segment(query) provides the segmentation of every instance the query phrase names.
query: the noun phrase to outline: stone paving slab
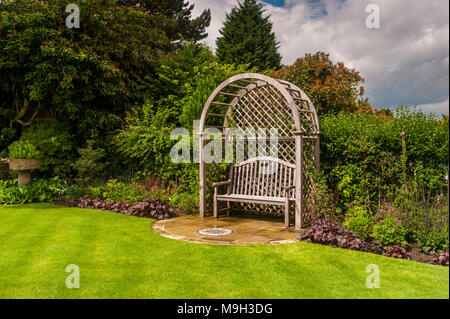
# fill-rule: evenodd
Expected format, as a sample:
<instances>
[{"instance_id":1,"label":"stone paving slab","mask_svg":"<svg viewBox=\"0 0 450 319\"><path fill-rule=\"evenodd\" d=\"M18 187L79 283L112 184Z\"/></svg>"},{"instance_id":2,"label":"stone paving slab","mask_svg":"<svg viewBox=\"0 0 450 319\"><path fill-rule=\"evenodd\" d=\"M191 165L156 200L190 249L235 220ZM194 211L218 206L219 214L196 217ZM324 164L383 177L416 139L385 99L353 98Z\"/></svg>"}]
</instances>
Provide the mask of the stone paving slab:
<instances>
[{"instance_id":1,"label":"stone paving slab","mask_svg":"<svg viewBox=\"0 0 450 319\"><path fill-rule=\"evenodd\" d=\"M189 242L226 245L276 244L292 243L297 241L296 236L298 232L294 231L292 227L286 228L283 222L277 222L276 219L263 219L243 217L220 217L217 219L213 217L207 217L203 218L189 215L189 216L176 217L171 219L158 221L153 224L153 230L163 236L170 238ZM224 228L232 230L234 233L227 235L211 236L198 234L197 231L205 228Z\"/></svg>"}]
</instances>

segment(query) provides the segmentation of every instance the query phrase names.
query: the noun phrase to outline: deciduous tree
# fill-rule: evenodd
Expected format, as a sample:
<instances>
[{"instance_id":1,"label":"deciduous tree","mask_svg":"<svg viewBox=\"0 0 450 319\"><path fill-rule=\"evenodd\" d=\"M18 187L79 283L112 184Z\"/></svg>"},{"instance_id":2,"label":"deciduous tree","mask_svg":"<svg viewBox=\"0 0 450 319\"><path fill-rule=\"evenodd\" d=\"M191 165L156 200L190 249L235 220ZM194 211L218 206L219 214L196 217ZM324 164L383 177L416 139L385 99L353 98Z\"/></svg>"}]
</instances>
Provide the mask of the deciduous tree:
<instances>
[{"instance_id":1,"label":"deciduous tree","mask_svg":"<svg viewBox=\"0 0 450 319\"><path fill-rule=\"evenodd\" d=\"M322 52L318 52L314 54L307 54L302 58L297 59L295 63L289 66L284 66L281 70L273 72L272 76L292 82L301 88L309 97L315 106L321 114L328 113L336 113L340 111L351 111L351 112L370 107L367 101L364 97L364 80L357 70L348 68L341 62L335 63L329 59L329 54Z\"/></svg>"},{"instance_id":2,"label":"deciduous tree","mask_svg":"<svg viewBox=\"0 0 450 319\"><path fill-rule=\"evenodd\" d=\"M194 4L190 4L189 1L181 0L119 0L118 2L122 4L131 5L143 9L152 16L163 15L166 19L165 23L160 25L168 37L171 41L182 40L187 40L196 42L207 37L207 34L205 30L210 24L211 14L209 9L204 10L198 17L193 19L191 17Z\"/></svg>"},{"instance_id":3,"label":"deciduous tree","mask_svg":"<svg viewBox=\"0 0 450 319\"><path fill-rule=\"evenodd\" d=\"M112 123L119 124L127 110L137 103L141 103L148 98L147 91L158 66L161 57L173 50L172 45L165 34L159 27L159 18L129 6L119 5L112 0L83 1L80 5L80 29L68 28L65 23L67 1L57 0L51 2L24 0L0 2L0 118L3 140L14 135L11 131L20 132L22 127L30 125L36 117L48 117L60 119L74 126L80 135L85 134L87 138L92 130L102 130Z\"/></svg>"}]
</instances>

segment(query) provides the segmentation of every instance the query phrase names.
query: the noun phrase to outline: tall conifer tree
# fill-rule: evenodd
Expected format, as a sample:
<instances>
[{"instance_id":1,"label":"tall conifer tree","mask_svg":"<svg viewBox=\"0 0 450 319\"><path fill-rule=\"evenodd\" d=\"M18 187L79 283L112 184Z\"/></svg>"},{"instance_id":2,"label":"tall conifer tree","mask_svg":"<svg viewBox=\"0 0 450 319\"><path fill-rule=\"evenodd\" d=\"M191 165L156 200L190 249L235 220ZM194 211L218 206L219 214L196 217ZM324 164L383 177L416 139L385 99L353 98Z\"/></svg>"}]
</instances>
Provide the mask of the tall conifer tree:
<instances>
[{"instance_id":1,"label":"tall conifer tree","mask_svg":"<svg viewBox=\"0 0 450 319\"><path fill-rule=\"evenodd\" d=\"M255 0L245 0L241 2L228 13L223 27L220 31L221 36L216 40L217 48L216 53L220 60L225 63L248 64L252 67L256 67L260 71L276 68L280 68L281 57L277 50L279 46L272 28L272 24L269 20L270 16L263 16L264 12L263 5Z\"/></svg>"}]
</instances>

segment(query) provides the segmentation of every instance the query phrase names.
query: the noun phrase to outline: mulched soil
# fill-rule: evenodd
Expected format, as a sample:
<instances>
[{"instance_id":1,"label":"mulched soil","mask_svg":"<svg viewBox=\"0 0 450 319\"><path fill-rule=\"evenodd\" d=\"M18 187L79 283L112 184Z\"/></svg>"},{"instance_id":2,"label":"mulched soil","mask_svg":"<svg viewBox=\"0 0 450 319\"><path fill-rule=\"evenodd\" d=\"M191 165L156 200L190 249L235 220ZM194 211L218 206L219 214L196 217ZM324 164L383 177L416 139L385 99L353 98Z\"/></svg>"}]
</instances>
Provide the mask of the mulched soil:
<instances>
[{"instance_id":1,"label":"mulched soil","mask_svg":"<svg viewBox=\"0 0 450 319\"><path fill-rule=\"evenodd\" d=\"M416 246L412 244L411 243L408 247L408 251L410 252L411 256L411 260L419 262L430 263L432 263L433 257L433 256L423 252Z\"/></svg>"}]
</instances>

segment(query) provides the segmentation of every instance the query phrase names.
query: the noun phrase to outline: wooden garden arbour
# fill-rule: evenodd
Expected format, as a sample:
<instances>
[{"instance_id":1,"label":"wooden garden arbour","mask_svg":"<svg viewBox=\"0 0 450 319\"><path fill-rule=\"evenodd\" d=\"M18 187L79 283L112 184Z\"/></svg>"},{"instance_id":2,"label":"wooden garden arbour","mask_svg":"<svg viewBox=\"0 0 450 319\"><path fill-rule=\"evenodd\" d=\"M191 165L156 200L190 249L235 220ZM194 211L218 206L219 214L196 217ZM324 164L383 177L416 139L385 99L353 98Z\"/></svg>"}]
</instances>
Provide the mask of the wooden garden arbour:
<instances>
[{"instance_id":1,"label":"wooden garden arbour","mask_svg":"<svg viewBox=\"0 0 450 319\"><path fill-rule=\"evenodd\" d=\"M278 153L280 159L295 165L295 229L301 229L302 225L303 202L305 186L304 170L306 156L318 170L320 161L319 123L316 110L307 95L299 88L290 82L255 73L247 73L234 76L221 83L211 94L204 106L199 125L199 142L200 150L199 154L200 172L200 216L204 217L208 208L207 196L213 182L210 178L209 165L205 161L204 148L211 139L207 135L207 128L221 129L224 134L227 128L239 128L244 130L250 128L277 129L279 134Z\"/></svg>"}]
</instances>

